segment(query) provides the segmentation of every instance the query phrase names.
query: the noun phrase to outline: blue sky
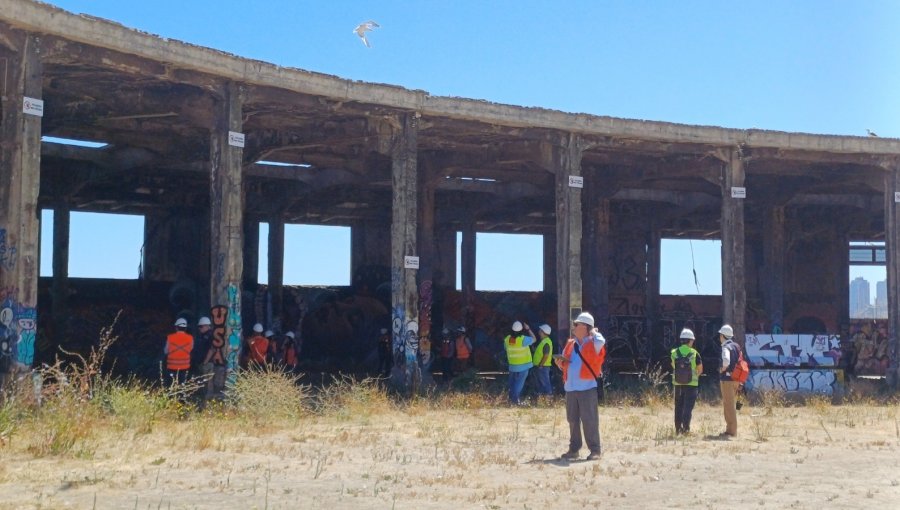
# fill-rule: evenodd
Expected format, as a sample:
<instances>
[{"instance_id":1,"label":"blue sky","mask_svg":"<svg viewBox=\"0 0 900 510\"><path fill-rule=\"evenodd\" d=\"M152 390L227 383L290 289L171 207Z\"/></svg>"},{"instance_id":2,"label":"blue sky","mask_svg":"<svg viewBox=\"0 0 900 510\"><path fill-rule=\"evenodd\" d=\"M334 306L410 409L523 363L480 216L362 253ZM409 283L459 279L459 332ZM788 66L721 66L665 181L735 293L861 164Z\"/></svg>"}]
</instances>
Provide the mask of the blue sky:
<instances>
[{"instance_id":1,"label":"blue sky","mask_svg":"<svg viewBox=\"0 0 900 510\"><path fill-rule=\"evenodd\" d=\"M722 2L718 1L569 1L565 2L511 1L347 1L191 2L163 0L139 2L69 0L50 2L67 10L107 18L130 27L248 57L357 80L394 84L439 95L460 96L513 104L621 117L731 127L865 136L867 128L884 137L900 137L900 64L897 50L900 46L900 2L885 0L858 2L819 0ZM351 31L358 23L371 19L382 25L369 36L372 47L366 49ZM683 271L690 262L680 255L674 264ZM695 293L692 274L683 293ZM495 283L501 287L519 276L511 275Z\"/></svg>"}]
</instances>

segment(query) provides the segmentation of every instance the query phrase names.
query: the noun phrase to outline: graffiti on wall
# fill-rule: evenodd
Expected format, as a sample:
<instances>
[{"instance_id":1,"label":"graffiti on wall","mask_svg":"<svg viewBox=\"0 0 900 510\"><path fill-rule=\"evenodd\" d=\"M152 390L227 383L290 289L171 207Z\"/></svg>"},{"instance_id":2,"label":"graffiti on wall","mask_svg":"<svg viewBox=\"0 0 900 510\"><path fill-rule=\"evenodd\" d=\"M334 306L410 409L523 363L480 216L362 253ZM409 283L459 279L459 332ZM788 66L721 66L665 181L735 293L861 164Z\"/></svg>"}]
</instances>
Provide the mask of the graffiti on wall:
<instances>
[{"instance_id":1,"label":"graffiti on wall","mask_svg":"<svg viewBox=\"0 0 900 510\"><path fill-rule=\"evenodd\" d=\"M760 367L838 367L842 356L840 336L836 335L780 334L748 334L745 345L749 363L753 366Z\"/></svg>"},{"instance_id":2,"label":"graffiti on wall","mask_svg":"<svg viewBox=\"0 0 900 510\"><path fill-rule=\"evenodd\" d=\"M420 366L423 371L427 371L430 367L433 360L433 356L431 346L431 325L433 294L433 285L431 280L425 280L420 284L419 293L419 322L418 326L419 344L418 349Z\"/></svg>"},{"instance_id":3,"label":"graffiti on wall","mask_svg":"<svg viewBox=\"0 0 900 510\"><path fill-rule=\"evenodd\" d=\"M747 386L754 391L768 391L773 390L788 393L816 393L832 395L843 390L844 382L844 374L842 369L816 369L800 370L778 369L759 369L751 371Z\"/></svg>"},{"instance_id":4,"label":"graffiti on wall","mask_svg":"<svg viewBox=\"0 0 900 510\"><path fill-rule=\"evenodd\" d=\"M241 345L242 324L241 305L241 298L240 291L236 284L232 283L227 286L227 305L228 309L227 314L227 328L230 332L228 338L227 369L229 373L229 380L233 384L238 366L238 361Z\"/></svg>"},{"instance_id":5,"label":"graffiti on wall","mask_svg":"<svg viewBox=\"0 0 900 510\"><path fill-rule=\"evenodd\" d=\"M888 326L887 320L855 319L850 321L849 332L849 344L846 349L850 359L847 365L857 375L866 375L885 376L889 363L888 340L887 330Z\"/></svg>"},{"instance_id":6,"label":"graffiti on wall","mask_svg":"<svg viewBox=\"0 0 900 510\"><path fill-rule=\"evenodd\" d=\"M212 337L211 344L214 349L214 353L213 357L210 361L217 365L225 365L227 356L223 357L223 352L227 352L231 349L225 349L226 339L228 308L222 304L211 307L210 313L212 325Z\"/></svg>"},{"instance_id":7,"label":"graffiti on wall","mask_svg":"<svg viewBox=\"0 0 900 510\"><path fill-rule=\"evenodd\" d=\"M0 228L0 268L10 272L15 266L17 257L17 249L9 240L8 242L7 230Z\"/></svg>"},{"instance_id":8,"label":"graffiti on wall","mask_svg":"<svg viewBox=\"0 0 900 510\"><path fill-rule=\"evenodd\" d=\"M28 306L18 302L14 299L15 292L11 289L7 289L3 294L3 300L0 306L0 356L4 365L15 363L21 366L29 367L34 363L37 315L36 307Z\"/></svg>"}]
</instances>

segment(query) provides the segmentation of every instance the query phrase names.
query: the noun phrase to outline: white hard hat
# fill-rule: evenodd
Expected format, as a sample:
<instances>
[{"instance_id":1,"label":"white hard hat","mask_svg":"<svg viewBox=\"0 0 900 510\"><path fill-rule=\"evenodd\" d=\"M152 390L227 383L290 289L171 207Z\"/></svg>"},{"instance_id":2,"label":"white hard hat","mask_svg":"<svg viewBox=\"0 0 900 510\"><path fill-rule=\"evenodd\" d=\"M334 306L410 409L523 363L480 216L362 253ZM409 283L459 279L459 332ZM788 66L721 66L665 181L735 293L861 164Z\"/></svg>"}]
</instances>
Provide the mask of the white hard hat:
<instances>
[{"instance_id":1,"label":"white hard hat","mask_svg":"<svg viewBox=\"0 0 900 510\"><path fill-rule=\"evenodd\" d=\"M463 326L459 326L456 331L460 334L464 334L466 331L465 327Z\"/></svg>"},{"instance_id":2,"label":"white hard hat","mask_svg":"<svg viewBox=\"0 0 900 510\"><path fill-rule=\"evenodd\" d=\"M295 336L294 332L290 331L286 333L286 337L293 338L295 338Z\"/></svg>"},{"instance_id":3,"label":"white hard hat","mask_svg":"<svg viewBox=\"0 0 900 510\"><path fill-rule=\"evenodd\" d=\"M262 325L263 324L257 323L253 325L253 331L259 333L263 332L264 329Z\"/></svg>"},{"instance_id":4,"label":"white hard hat","mask_svg":"<svg viewBox=\"0 0 900 510\"><path fill-rule=\"evenodd\" d=\"M718 332L723 335L727 338L732 338L734 335L733 329L729 324L728 326L727 324L722 326Z\"/></svg>"},{"instance_id":5,"label":"white hard hat","mask_svg":"<svg viewBox=\"0 0 900 510\"><path fill-rule=\"evenodd\" d=\"M211 321L207 316L206 318L205 316L200 318L198 322L198 326L205 326L211 325Z\"/></svg>"},{"instance_id":6,"label":"white hard hat","mask_svg":"<svg viewBox=\"0 0 900 510\"><path fill-rule=\"evenodd\" d=\"M538 328L546 334L549 335L551 332L552 331L550 326L547 324L543 324Z\"/></svg>"},{"instance_id":7,"label":"white hard hat","mask_svg":"<svg viewBox=\"0 0 900 510\"><path fill-rule=\"evenodd\" d=\"M264 335L266 338L271 337L274 335L273 331L271 330L267 330Z\"/></svg>"},{"instance_id":8,"label":"white hard hat","mask_svg":"<svg viewBox=\"0 0 900 510\"><path fill-rule=\"evenodd\" d=\"M695 340L695 336L692 330L688 329L689 328L685 328L681 331L680 336L680 338L683 339Z\"/></svg>"},{"instance_id":9,"label":"white hard hat","mask_svg":"<svg viewBox=\"0 0 900 510\"><path fill-rule=\"evenodd\" d=\"M512 325L512 331L515 332L521 332L523 328L523 324L519 321L515 321Z\"/></svg>"},{"instance_id":10,"label":"white hard hat","mask_svg":"<svg viewBox=\"0 0 900 510\"><path fill-rule=\"evenodd\" d=\"M577 323L582 323L592 327L595 325L593 316L587 312L581 312L577 317L574 322Z\"/></svg>"},{"instance_id":11,"label":"white hard hat","mask_svg":"<svg viewBox=\"0 0 900 510\"><path fill-rule=\"evenodd\" d=\"M177 327L187 327L188 323L186 319L184 318L179 318L175 321L174 325Z\"/></svg>"}]
</instances>

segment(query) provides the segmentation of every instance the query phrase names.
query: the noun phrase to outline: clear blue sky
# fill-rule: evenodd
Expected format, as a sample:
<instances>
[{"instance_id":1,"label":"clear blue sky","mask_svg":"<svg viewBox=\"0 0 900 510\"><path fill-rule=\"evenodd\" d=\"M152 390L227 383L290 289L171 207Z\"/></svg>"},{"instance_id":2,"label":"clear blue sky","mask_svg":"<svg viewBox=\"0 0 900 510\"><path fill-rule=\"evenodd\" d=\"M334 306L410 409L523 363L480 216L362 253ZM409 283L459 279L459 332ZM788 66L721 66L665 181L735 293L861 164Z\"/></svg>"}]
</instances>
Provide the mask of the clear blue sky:
<instances>
[{"instance_id":1,"label":"clear blue sky","mask_svg":"<svg viewBox=\"0 0 900 510\"><path fill-rule=\"evenodd\" d=\"M394 84L439 95L462 96L505 103L621 117L710 125L863 136L868 128L884 137L900 137L900 29L900 2L889 0L858 2L821 0L745 2L699 1L569 1L565 2L509 1L350 1L188 2L182 1L128 2L105 0L62 0L50 2L65 9L101 17L156 34L286 66L296 67L356 80ZM371 19L382 25L369 36L372 47L367 49L351 31L358 23ZM479 281L479 286L503 287L519 275L497 275L498 282ZM680 293L696 293L692 275L686 284L663 281L663 287L687 285ZM673 264L683 273L690 262L681 255ZM711 287L701 280L701 292Z\"/></svg>"}]
</instances>

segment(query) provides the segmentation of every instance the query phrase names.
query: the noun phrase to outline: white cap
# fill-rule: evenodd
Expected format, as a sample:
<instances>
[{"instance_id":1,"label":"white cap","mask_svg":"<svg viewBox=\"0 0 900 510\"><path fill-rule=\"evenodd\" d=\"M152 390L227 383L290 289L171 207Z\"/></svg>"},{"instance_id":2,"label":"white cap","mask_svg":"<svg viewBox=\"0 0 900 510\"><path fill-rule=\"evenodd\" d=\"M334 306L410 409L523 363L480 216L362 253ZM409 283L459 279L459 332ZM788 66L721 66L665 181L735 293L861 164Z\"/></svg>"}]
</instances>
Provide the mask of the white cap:
<instances>
[{"instance_id":1,"label":"white cap","mask_svg":"<svg viewBox=\"0 0 900 510\"><path fill-rule=\"evenodd\" d=\"M263 332L264 329L262 325L263 324L257 323L253 325L253 331L259 333Z\"/></svg>"},{"instance_id":2,"label":"white cap","mask_svg":"<svg viewBox=\"0 0 900 510\"><path fill-rule=\"evenodd\" d=\"M187 327L188 323L186 319L184 318L179 318L175 321L174 325L177 327Z\"/></svg>"},{"instance_id":3,"label":"white cap","mask_svg":"<svg viewBox=\"0 0 900 510\"><path fill-rule=\"evenodd\" d=\"M521 332L523 328L523 324L519 321L515 321L512 325L512 331L517 332Z\"/></svg>"},{"instance_id":4,"label":"white cap","mask_svg":"<svg viewBox=\"0 0 900 510\"><path fill-rule=\"evenodd\" d=\"M295 334L291 331L290 331L286 333L286 337L293 338L295 338Z\"/></svg>"},{"instance_id":5,"label":"white cap","mask_svg":"<svg viewBox=\"0 0 900 510\"><path fill-rule=\"evenodd\" d=\"M271 337L274 335L273 331L271 330L267 330L264 335L266 338Z\"/></svg>"},{"instance_id":6,"label":"white cap","mask_svg":"<svg viewBox=\"0 0 900 510\"><path fill-rule=\"evenodd\" d=\"M733 329L730 325L726 324L722 326L718 332L723 335L727 338L732 338L734 335Z\"/></svg>"},{"instance_id":7,"label":"white cap","mask_svg":"<svg viewBox=\"0 0 900 510\"><path fill-rule=\"evenodd\" d=\"M680 335L680 339L684 339L695 340L695 336L692 330L688 329L689 328L685 328L681 331Z\"/></svg>"},{"instance_id":8,"label":"white cap","mask_svg":"<svg viewBox=\"0 0 900 510\"><path fill-rule=\"evenodd\" d=\"M211 325L211 321L207 316L206 318L205 316L200 318L198 322L198 326Z\"/></svg>"},{"instance_id":9,"label":"white cap","mask_svg":"<svg viewBox=\"0 0 900 510\"><path fill-rule=\"evenodd\" d=\"M543 324L538 328L546 334L549 335L551 332L552 331L550 326L547 324Z\"/></svg>"},{"instance_id":10,"label":"white cap","mask_svg":"<svg viewBox=\"0 0 900 510\"><path fill-rule=\"evenodd\" d=\"M593 328L595 324L593 316L587 312L581 312L577 317L574 322L577 323L582 323L587 325Z\"/></svg>"}]
</instances>

